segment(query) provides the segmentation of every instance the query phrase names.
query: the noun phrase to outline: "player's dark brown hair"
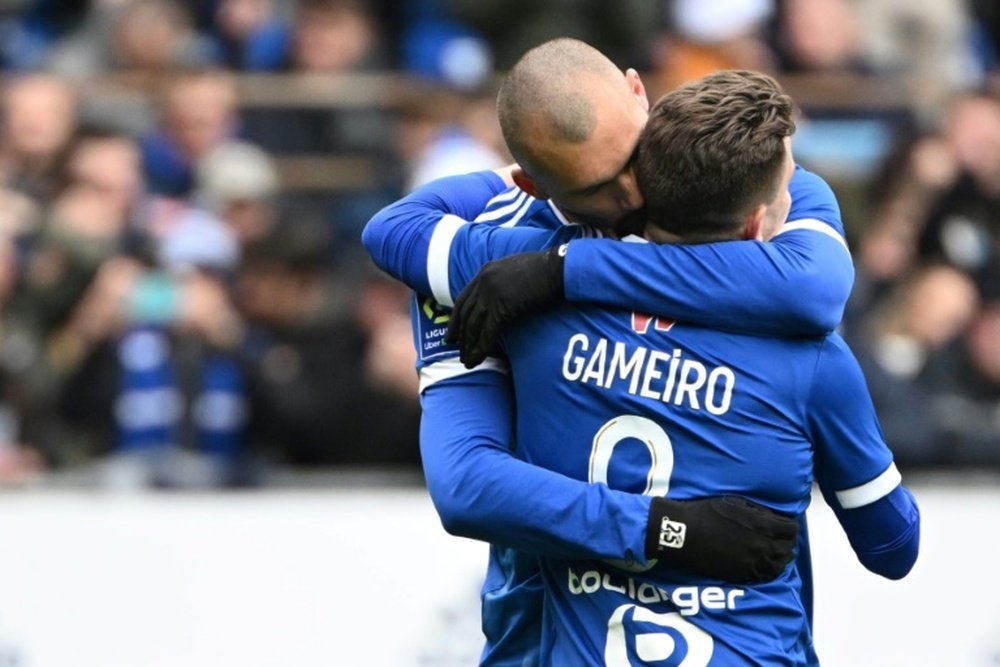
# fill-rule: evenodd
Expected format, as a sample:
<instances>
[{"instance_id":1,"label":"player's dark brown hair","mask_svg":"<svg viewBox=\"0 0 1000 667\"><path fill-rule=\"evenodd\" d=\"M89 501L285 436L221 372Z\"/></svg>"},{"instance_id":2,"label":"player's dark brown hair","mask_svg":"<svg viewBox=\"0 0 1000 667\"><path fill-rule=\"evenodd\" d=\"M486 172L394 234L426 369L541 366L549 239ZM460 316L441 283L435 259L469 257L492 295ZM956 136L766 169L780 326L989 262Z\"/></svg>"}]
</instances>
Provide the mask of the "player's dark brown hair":
<instances>
[{"instance_id":1,"label":"player's dark brown hair","mask_svg":"<svg viewBox=\"0 0 1000 667\"><path fill-rule=\"evenodd\" d=\"M639 140L635 165L636 177L646 203L646 224L658 227L688 242L701 242L730 239L739 231L744 217L756 205L772 201L777 194L785 164L784 138L794 133L793 103L773 78L762 73L742 70L726 70L712 74L667 93L655 104Z\"/></svg>"}]
</instances>

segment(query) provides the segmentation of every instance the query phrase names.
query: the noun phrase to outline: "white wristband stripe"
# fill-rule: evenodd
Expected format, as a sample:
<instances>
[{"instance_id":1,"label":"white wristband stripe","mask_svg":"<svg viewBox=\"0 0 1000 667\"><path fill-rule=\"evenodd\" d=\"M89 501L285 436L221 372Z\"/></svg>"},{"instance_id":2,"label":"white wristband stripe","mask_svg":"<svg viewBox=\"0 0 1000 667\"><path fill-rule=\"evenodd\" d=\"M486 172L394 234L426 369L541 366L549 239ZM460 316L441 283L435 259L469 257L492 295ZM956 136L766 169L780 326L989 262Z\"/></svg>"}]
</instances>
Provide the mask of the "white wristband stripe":
<instances>
[{"instance_id":1,"label":"white wristband stripe","mask_svg":"<svg viewBox=\"0 0 1000 667\"><path fill-rule=\"evenodd\" d=\"M855 487L835 492L836 497L842 508L847 509L854 509L868 505L886 496L901 483L902 479L900 474L894 463L890 463L889 467L882 473L871 481Z\"/></svg>"},{"instance_id":2,"label":"white wristband stripe","mask_svg":"<svg viewBox=\"0 0 1000 667\"><path fill-rule=\"evenodd\" d=\"M451 308L454 304L450 290L449 269L449 256L452 242L459 229L468 222L454 215L449 214L442 217L437 224L433 232L429 243L427 261L427 276L432 295L440 305Z\"/></svg>"}]
</instances>

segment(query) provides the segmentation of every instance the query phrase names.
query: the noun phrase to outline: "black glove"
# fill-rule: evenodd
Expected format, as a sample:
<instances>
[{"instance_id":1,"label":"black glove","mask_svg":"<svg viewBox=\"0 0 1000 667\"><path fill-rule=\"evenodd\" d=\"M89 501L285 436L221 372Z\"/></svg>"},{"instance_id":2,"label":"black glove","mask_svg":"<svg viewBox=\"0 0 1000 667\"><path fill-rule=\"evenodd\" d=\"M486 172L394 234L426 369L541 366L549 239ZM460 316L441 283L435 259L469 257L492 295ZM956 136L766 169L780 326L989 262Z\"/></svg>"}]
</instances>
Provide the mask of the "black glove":
<instances>
[{"instance_id":1,"label":"black glove","mask_svg":"<svg viewBox=\"0 0 1000 667\"><path fill-rule=\"evenodd\" d=\"M799 528L797 518L781 514L736 496L681 501L658 497L653 499L646 536L646 557L658 559L657 567L676 568L693 574L740 584L760 583L776 578L792 560Z\"/></svg>"},{"instance_id":2,"label":"black glove","mask_svg":"<svg viewBox=\"0 0 1000 667\"><path fill-rule=\"evenodd\" d=\"M446 335L446 342L459 344L461 361L468 369L476 366L494 351L502 329L512 321L527 314L539 311L564 299L564 284L563 273L565 245L542 251L519 254L487 263L457 297Z\"/></svg>"}]
</instances>

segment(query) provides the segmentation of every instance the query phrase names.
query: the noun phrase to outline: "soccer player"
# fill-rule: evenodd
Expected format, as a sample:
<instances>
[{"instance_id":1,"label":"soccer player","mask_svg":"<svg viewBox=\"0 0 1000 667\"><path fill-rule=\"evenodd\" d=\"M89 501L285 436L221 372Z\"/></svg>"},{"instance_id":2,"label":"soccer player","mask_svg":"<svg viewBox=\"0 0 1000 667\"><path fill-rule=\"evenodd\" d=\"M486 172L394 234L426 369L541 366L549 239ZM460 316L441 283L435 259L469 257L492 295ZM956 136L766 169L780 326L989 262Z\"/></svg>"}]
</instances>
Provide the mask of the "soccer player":
<instances>
[{"instance_id":1,"label":"soccer player","mask_svg":"<svg viewBox=\"0 0 1000 667\"><path fill-rule=\"evenodd\" d=\"M814 474L864 566L891 579L906 575L916 558L920 516L885 447L861 372L845 344L834 335L787 339L742 336L617 310L566 307L512 329L505 339L517 396L518 438L528 460L576 478L618 486L639 483L646 491L686 498L731 491L793 514L804 512ZM633 664L668 660L681 665L816 664L797 566L791 566L774 582L740 587L662 570L624 571L604 563L542 557L547 606L542 652L543 664ZM660 242L698 242L741 238L766 239L777 233L788 209L787 184L793 172L790 147L791 103L770 78L747 72L723 72L670 93L659 102L639 144L636 171L647 201L646 238ZM449 233L450 289L457 292L487 259L573 236L569 229L552 234L464 225ZM684 542L686 526L664 519L657 542L663 550Z\"/></svg>"},{"instance_id":2,"label":"soccer player","mask_svg":"<svg viewBox=\"0 0 1000 667\"><path fill-rule=\"evenodd\" d=\"M528 466L509 455L510 396L500 366L492 361L470 374L442 341L446 316L428 296L416 302L423 402L422 451L430 492L449 532L539 552L596 551L598 556L645 561L645 533L659 525L660 501L618 495L602 486L574 486L572 481ZM797 172L801 217L821 220L803 221L774 244L728 244L691 249L665 248L667 257L652 255L635 246L620 246L630 258L623 260L618 244L575 242L571 256L590 254L585 264L566 263L567 285L573 285L572 272L585 265L603 266L609 281L583 281L576 298L611 299L628 281L630 262L649 267L644 288L629 296L637 308L754 332L819 333L832 327L839 320L853 276L836 205L828 188L812 174ZM597 128L578 143L603 156L610 169L587 163L590 172L573 177L579 160L563 161L570 182L562 185L564 177L546 178L555 167L547 164L532 170L557 198L566 200L576 217L600 221L639 204L634 197L616 209L614 201L630 188L627 164L645 112L645 96L635 71L623 73L599 53L574 40L556 40L529 53L511 74L520 73L516 87L508 87L507 110L515 110L518 101L559 118L560 110L578 111L561 101L580 103L579 95L562 95L579 80L586 81L583 102L599 105ZM504 656L513 656L512 664L520 664L531 644L532 607L539 604L531 585L531 565L508 550L493 549L490 572L484 587L483 612L487 643L483 664L504 664ZM378 263L403 278L392 266L400 245L384 233L389 226L410 221L413 205L440 219L438 194L428 194L429 202L406 200L375 217L366 232L366 242ZM561 227L568 221L558 207L513 191L500 194L483 217L503 224L525 223ZM448 212L467 218L474 217L499 187L479 177L456 186L471 197ZM766 280L795 284L796 292L785 291L762 303L756 288ZM424 294L432 293L426 270L420 269L410 282ZM730 550L728 565L744 566L749 557L745 547ZM630 140L608 145L607 137L617 125ZM541 154L556 154L566 146L538 141ZM746 267L765 261L764 277L747 276ZM410 248L426 254L429 246L423 237ZM717 558L704 560L704 565L727 566L726 560ZM738 520L760 530L751 513ZM693 513L692 528L705 517ZM730 517L738 509L725 507Z\"/></svg>"}]
</instances>

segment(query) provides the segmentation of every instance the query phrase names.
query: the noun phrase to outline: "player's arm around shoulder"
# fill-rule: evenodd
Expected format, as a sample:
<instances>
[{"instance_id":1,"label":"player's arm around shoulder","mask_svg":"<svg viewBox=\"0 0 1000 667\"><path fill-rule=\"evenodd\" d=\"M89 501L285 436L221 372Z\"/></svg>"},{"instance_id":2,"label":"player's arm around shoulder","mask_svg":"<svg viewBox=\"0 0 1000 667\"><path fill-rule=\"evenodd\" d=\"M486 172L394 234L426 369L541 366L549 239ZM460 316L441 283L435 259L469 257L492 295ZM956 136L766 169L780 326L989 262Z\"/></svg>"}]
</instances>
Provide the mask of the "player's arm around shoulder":
<instances>
[{"instance_id":1,"label":"player's arm around shoulder","mask_svg":"<svg viewBox=\"0 0 1000 667\"><path fill-rule=\"evenodd\" d=\"M427 274L428 255L433 249L432 241L436 230L443 223L454 229L475 218L493 197L507 188L505 179L492 170L436 179L377 212L367 223L362 233L362 242L377 267L421 293L430 293Z\"/></svg>"},{"instance_id":2,"label":"player's arm around shoulder","mask_svg":"<svg viewBox=\"0 0 1000 667\"><path fill-rule=\"evenodd\" d=\"M844 235L839 206L831 187L817 175L798 166L790 184L792 206L786 226L768 242L727 242L690 245L624 244L600 240L579 240L569 243L564 266L565 297L571 301L630 306L636 309L706 326L759 335L822 335L837 328L854 283L854 266Z\"/></svg>"}]
</instances>

